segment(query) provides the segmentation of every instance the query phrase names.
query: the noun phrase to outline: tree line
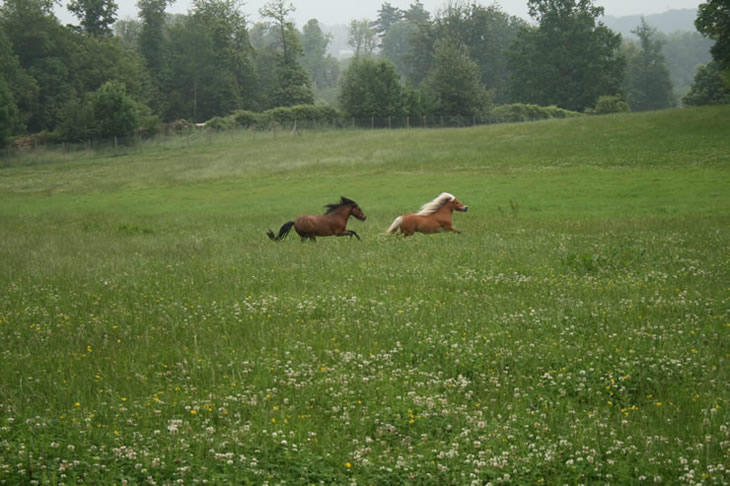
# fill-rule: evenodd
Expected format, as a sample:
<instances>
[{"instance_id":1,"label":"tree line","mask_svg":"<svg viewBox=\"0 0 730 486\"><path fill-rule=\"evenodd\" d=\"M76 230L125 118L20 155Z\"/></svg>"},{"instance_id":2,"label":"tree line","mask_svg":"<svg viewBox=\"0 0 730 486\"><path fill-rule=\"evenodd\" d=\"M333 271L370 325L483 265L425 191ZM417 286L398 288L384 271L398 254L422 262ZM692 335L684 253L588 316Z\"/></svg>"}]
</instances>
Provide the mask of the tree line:
<instances>
[{"instance_id":1,"label":"tree line","mask_svg":"<svg viewBox=\"0 0 730 486\"><path fill-rule=\"evenodd\" d=\"M640 41L631 45L599 21L604 11L591 0L526 0L533 23L506 14L496 5L485 7L476 2L450 2L434 16L417 0L404 10L383 2L375 20L351 20L347 37L354 56L342 62L327 52L331 39L314 18L299 30L289 19L295 7L283 0L271 0L259 12L263 20L251 25L236 0L195 0L185 16L165 13L172 0L137 0L138 20L117 20L115 0L69 0L68 8L79 24L62 26L53 13L54 0L4 0L0 8L0 147L13 136L32 134L54 141L75 141L154 134L162 122L181 120L203 122L237 113L240 119L279 108L325 105L352 119L449 116L488 119L496 114L534 112L533 107L555 107L568 113L661 109L677 105L659 35L643 20L634 32ZM728 103L730 99L727 54L728 12L723 0L712 0L700 5L696 25L702 34L715 41L712 50L713 61L698 70L685 104Z\"/></svg>"}]
</instances>

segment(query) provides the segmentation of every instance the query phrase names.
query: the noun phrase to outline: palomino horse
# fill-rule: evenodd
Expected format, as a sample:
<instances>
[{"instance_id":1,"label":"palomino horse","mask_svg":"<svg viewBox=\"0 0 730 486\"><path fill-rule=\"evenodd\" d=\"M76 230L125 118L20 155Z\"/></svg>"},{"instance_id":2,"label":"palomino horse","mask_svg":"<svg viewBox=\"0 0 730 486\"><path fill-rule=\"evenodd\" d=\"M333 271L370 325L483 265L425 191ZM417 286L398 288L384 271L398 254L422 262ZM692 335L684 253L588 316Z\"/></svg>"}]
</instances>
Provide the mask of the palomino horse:
<instances>
[{"instance_id":1,"label":"palomino horse","mask_svg":"<svg viewBox=\"0 0 730 486\"><path fill-rule=\"evenodd\" d=\"M366 221L366 217L356 202L342 196L340 202L324 205L327 210L324 215L307 215L299 216L296 220L285 223L281 228L277 236L270 229L267 234L271 240L278 241L284 238L290 232L292 225L303 241L310 239L316 242L316 236L355 236L359 240L360 238L356 232L351 230L346 230L346 224L350 215L362 221Z\"/></svg>"},{"instance_id":2,"label":"palomino horse","mask_svg":"<svg viewBox=\"0 0 730 486\"><path fill-rule=\"evenodd\" d=\"M394 233L399 228L404 236L409 236L416 232L429 233L433 233L441 231L451 231L461 233L452 226L452 213L454 210L464 212L468 211L468 207L461 202L453 195L443 191L438 197L428 203L424 204L417 213L410 213L396 218L387 230L388 233Z\"/></svg>"}]
</instances>

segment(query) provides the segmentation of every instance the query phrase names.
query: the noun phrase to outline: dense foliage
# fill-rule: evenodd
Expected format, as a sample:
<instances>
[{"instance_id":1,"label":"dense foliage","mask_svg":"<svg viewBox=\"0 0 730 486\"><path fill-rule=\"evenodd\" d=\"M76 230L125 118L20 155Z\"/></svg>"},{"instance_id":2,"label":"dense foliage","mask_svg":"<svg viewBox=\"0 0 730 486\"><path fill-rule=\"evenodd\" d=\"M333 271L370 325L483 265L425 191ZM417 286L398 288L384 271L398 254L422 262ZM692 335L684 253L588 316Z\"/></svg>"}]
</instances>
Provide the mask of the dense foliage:
<instances>
[{"instance_id":1,"label":"dense foliage","mask_svg":"<svg viewBox=\"0 0 730 486\"><path fill-rule=\"evenodd\" d=\"M503 104L495 107L488 115L488 121L492 123L519 122L542 120L557 118L571 118L581 116L581 113L571 111L562 109L555 106L547 106L547 107L529 104Z\"/></svg>"},{"instance_id":2,"label":"dense foliage","mask_svg":"<svg viewBox=\"0 0 730 486\"><path fill-rule=\"evenodd\" d=\"M394 65L388 60L379 60L369 57L356 57L343 74L340 91L340 103L349 114L356 117L386 116L403 114L404 109L404 92Z\"/></svg>"},{"instance_id":3,"label":"dense foliage","mask_svg":"<svg viewBox=\"0 0 730 486\"><path fill-rule=\"evenodd\" d=\"M719 64L713 61L699 68L697 72L690 90L683 99L684 104L698 106L704 105L725 104L730 103L730 85L726 77L726 73L720 68Z\"/></svg>"},{"instance_id":4,"label":"dense foliage","mask_svg":"<svg viewBox=\"0 0 730 486\"><path fill-rule=\"evenodd\" d=\"M484 112L490 103L490 94L481 81L478 66L470 57L465 47L447 38L436 43L435 48L433 65L424 82L426 93L432 98L435 112L445 114L475 115Z\"/></svg>"},{"instance_id":5,"label":"dense foliage","mask_svg":"<svg viewBox=\"0 0 730 486\"><path fill-rule=\"evenodd\" d=\"M67 7L79 24L63 26L53 14L53 0L5 0L0 6L0 147L15 137L43 134L43 139L85 143L93 138L155 133L157 121L219 125L232 113L268 111L279 107L324 104L348 117L450 117L490 120L490 111L503 104L555 106L571 111L595 111L599 99L624 100L633 111L670 107L685 94L688 103L723 103L729 78L725 69L698 72L697 86L689 87L699 66L709 61L709 39L677 35L660 35L644 21L637 29L638 44L626 41L597 20L603 11L590 0L528 0L534 25L506 14L496 4L486 7L476 2L453 2L433 15L417 0L404 10L384 1L374 20L358 19L350 23L347 36L354 57L336 59L330 51L332 36L313 18L299 30L290 20L294 5L281 0L271 0L259 12L262 21L253 24L237 0L195 0L186 15L166 13L173 0L137 0L138 19L116 20L117 4L112 0L71 0ZM706 2L700 10L696 26L715 43L713 52L720 67L727 35L726 10L721 2ZM108 119L95 109L100 90L107 83L124 96L135 128L108 128Z\"/></svg>"},{"instance_id":6,"label":"dense foliage","mask_svg":"<svg viewBox=\"0 0 730 486\"><path fill-rule=\"evenodd\" d=\"M698 16L695 23L698 31L715 42L710 51L714 61L697 72L692 88L685 98L688 104L708 104L727 103L730 98L730 41L730 4L724 0L709 0L698 7Z\"/></svg>"},{"instance_id":7,"label":"dense foliage","mask_svg":"<svg viewBox=\"0 0 730 486\"><path fill-rule=\"evenodd\" d=\"M596 20L603 14L603 8L594 6L591 0L528 0L530 14L537 23L538 27L523 27L510 50L509 63L512 74L511 92L513 99L543 105L556 105L569 110L580 111L593 106L600 95L619 94L626 60L619 53L621 37Z\"/></svg>"},{"instance_id":8,"label":"dense foliage","mask_svg":"<svg viewBox=\"0 0 730 486\"><path fill-rule=\"evenodd\" d=\"M625 90L628 103L633 111L642 111L667 108L675 104L670 76L662 50L662 42L656 39L656 30L652 28L642 18L641 25L634 32L639 38L640 51L631 53L628 59L628 65L626 77L626 86Z\"/></svg>"},{"instance_id":9,"label":"dense foliage","mask_svg":"<svg viewBox=\"0 0 730 486\"><path fill-rule=\"evenodd\" d=\"M714 60L720 64L724 69L730 69L730 4L725 0L710 0L699 5L696 26L701 33L716 41L711 50Z\"/></svg>"}]
</instances>

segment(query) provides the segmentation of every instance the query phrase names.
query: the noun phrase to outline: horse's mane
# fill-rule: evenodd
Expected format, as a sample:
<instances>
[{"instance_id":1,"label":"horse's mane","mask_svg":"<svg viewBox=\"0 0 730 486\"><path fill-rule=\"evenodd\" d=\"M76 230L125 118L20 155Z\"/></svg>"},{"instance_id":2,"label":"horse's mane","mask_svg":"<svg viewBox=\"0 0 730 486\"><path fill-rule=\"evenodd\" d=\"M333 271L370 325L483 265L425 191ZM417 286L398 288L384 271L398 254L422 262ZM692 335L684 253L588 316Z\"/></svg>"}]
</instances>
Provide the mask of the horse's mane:
<instances>
[{"instance_id":1,"label":"horse's mane","mask_svg":"<svg viewBox=\"0 0 730 486\"><path fill-rule=\"evenodd\" d=\"M446 192L442 192L441 194L431 201L423 205L416 214L421 215L428 215L432 214L436 212L445 204L455 199L454 195Z\"/></svg>"},{"instance_id":2,"label":"horse's mane","mask_svg":"<svg viewBox=\"0 0 730 486\"><path fill-rule=\"evenodd\" d=\"M341 195L341 201L336 203L327 204L323 207L327 208L325 214L328 214L344 206L350 205L358 208L358 204L354 201Z\"/></svg>"}]
</instances>

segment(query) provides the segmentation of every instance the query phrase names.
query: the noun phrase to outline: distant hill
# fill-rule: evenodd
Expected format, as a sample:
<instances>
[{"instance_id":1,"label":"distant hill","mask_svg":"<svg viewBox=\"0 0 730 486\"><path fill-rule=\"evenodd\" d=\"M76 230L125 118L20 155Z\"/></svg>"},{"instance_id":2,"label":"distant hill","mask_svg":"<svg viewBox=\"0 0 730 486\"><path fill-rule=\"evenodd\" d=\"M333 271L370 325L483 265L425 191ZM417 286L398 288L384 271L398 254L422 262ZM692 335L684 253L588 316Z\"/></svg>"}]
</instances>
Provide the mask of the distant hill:
<instances>
[{"instance_id":1,"label":"distant hill","mask_svg":"<svg viewBox=\"0 0 730 486\"><path fill-rule=\"evenodd\" d=\"M677 32L696 32L696 28L694 22L697 16L697 9L681 9L679 10L670 10L663 13L643 16L647 23L661 33L670 34ZM603 23L614 31L620 33L625 37L637 37L630 32L636 29L641 23L641 15L616 17L612 16L605 16L600 19Z\"/></svg>"},{"instance_id":2,"label":"distant hill","mask_svg":"<svg viewBox=\"0 0 730 486\"><path fill-rule=\"evenodd\" d=\"M657 37L663 44L662 51L665 56L675 94L678 100L688 92L698 68L712 59L710 52L713 41L702 36L696 29L694 24L697 14L697 9L668 10L663 13L643 16L648 25L657 30ZM625 42L638 42L638 37L632 33L641 23L642 15L617 17L605 16L600 19L603 23L614 31L621 34Z\"/></svg>"}]
</instances>

